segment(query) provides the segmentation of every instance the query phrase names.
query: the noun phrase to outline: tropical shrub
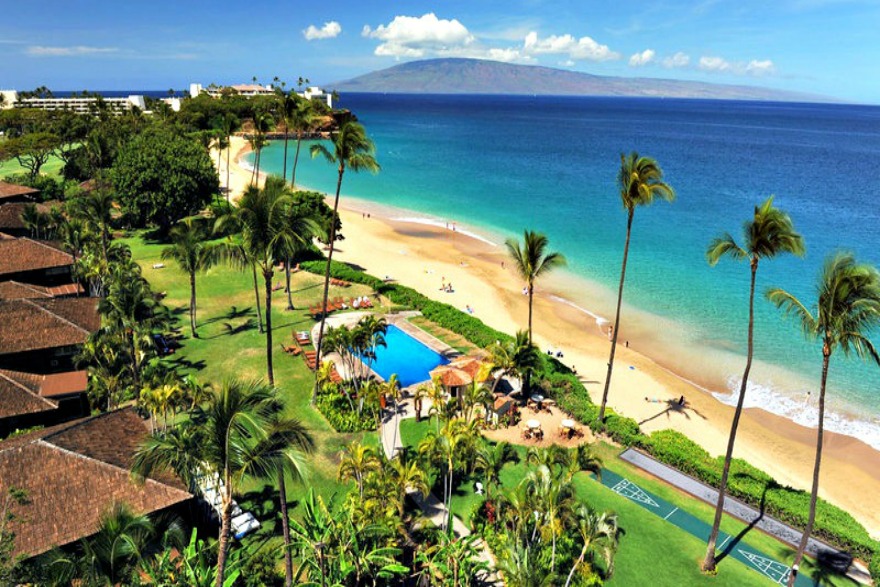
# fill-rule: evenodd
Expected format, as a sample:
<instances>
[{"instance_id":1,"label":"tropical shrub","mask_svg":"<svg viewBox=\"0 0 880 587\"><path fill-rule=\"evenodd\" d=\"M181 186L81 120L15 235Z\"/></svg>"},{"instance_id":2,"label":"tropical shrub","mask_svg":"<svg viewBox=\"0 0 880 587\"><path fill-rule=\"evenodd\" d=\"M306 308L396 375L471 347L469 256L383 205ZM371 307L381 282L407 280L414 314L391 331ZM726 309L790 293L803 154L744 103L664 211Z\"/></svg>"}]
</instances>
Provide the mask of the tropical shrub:
<instances>
[{"instance_id":1,"label":"tropical shrub","mask_svg":"<svg viewBox=\"0 0 880 587\"><path fill-rule=\"evenodd\" d=\"M352 410L349 403L341 392L335 391L320 393L316 402L318 409L337 432L354 432L376 429L376 417L372 410L366 409L359 415L356 410Z\"/></svg>"},{"instance_id":2,"label":"tropical shrub","mask_svg":"<svg viewBox=\"0 0 880 587\"><path fill-rule=\"evenodd\" d=\"M875 581L876 585L880 580L880 552L876 551L875 552L869 564L869 571L871 576Z\"/></svg>"}]
</instances>

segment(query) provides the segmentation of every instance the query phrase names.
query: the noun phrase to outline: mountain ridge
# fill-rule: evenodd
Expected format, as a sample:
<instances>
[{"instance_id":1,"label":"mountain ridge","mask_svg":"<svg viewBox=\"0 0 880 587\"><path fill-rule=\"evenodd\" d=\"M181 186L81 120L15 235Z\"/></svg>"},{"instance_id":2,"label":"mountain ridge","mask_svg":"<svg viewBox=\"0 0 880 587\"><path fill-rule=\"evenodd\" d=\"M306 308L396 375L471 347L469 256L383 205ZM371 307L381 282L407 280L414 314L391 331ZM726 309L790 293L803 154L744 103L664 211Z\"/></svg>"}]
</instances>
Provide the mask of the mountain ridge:
<instances>
[{"instance_id":1,"label":"mountain ridge","mask_svg":"<svg viewBox=\"0 0 880 587\"><path fill-rule=\"evenodd\" d=\"M339 92L423 94L510 94L514 95L599 96L785 101L794 102L837 102L834 98L818 95L753 86L717 84L705 82L656 78L603 76L536 65L523 65L469 58L440 58L407 62L328 85Z\"/></svg>"}]
</instances>

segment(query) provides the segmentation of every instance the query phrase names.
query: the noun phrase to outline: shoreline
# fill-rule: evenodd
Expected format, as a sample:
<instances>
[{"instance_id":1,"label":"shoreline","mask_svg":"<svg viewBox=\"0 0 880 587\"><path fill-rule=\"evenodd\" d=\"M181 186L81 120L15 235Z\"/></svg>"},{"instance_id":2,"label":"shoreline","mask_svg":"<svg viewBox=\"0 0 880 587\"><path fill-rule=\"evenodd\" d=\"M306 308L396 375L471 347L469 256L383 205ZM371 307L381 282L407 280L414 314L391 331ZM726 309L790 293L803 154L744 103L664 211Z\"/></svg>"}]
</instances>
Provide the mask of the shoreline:
<instances>
[{"instance_id":1,"label":"shoreline","mask_svg":"<svg viewBox=\"0 0 880 587\"><path fill-rule=\"evenodd\" d=\"M503 248L463 226L454 232L445 228L442 221L408 210L391 213L387 207L347 197L341 201L340 212L346 237L337 250L338 260L355 263L374 275L389 275L424 294L459 307L473 306L475 315L493 328L511 333L524 327L527 308L520 291L521 285L509 266L500 267L506 256ZM718 384L709 376L691 381L676 372L675 365L650 348L626 348L622 343L618 348L609 405L617 411L637 420L646 433L665 428L678 429L715 455L724 454L733 410L711 391ZM602 316L571 301L551 284L540 284L535 297L535 339L541 349L564 349L566 363L575 366L595 403L600 399L610 344L602 330ZM747 408L743 414L735 455L770 473L779 483L809 490L815 451L815 430L759 408ZM826 431L821 496L853 514L874 537L880 536L880 498L873 498L880 488L880 452L854 437ZM240 138L232 166L233 194L249 183L251 174L238 161L249 149ZM646 402L643 398L674 399L685 395L688 408L681 413L658 411L658 403ZM455 282L455 293L448 294L439 290L440 279ZM221 183L225 176L225 158L221 160ZM638 331L638 323L629 325L628 330Z\"/></svg>"}]
</instances>

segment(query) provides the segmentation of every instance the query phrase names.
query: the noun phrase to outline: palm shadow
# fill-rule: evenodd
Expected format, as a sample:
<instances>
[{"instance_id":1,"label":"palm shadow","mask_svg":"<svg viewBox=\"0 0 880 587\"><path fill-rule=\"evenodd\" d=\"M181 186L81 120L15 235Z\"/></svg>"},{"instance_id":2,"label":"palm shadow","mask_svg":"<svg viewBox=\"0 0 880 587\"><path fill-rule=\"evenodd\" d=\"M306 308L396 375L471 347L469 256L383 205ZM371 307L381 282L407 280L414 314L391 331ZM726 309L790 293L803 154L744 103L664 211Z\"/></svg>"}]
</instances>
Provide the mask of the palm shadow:
<instances>
[{"instance_id":1,"label":"palm shadow","mask_svg":"<svg viewBox=\"0 0 880 587\"><path fill-rule=\"evenodd\" d=\"M689 412L705 420L707 419L704 415L695 408L686 400L683 397L678 400L672 399L657 403L665 403L667 407L656 414L638 422L639 426L656 419L664 415L669 419L674 412L682 415L689 420L691 419ZM653 401L646 397L645 401ZM655 402L658 400L652 400Z\"/></svg>"},{"instance_id":2,"label":"palm shadow","mask_svg":"<svg viewBox=\"0 0 880 587\"><path fill-rule=\"evenodd\" d=\"M197 371L203 370L206 366L205 360L192 361L187 358L179 356L172 359L168 359L167 363L175 369L179 369Z\"/></svg>"},{"instance_id":3,"label":"palm shadow","mask_svg":"<svg viewBox=\"0 0 880 587\"><path fill-rule=\"evenodd\" d=\"M716 558L716 563L719 563L730 554L733 550L743 539L765 516L766 498L767 494L770 489L779 489L781 486L773 480L769 480L764 486L759 504L759 515L750 521L749 524L740 531L737 536L728 541L724 548Z\"/></svg>"}]
</instances>

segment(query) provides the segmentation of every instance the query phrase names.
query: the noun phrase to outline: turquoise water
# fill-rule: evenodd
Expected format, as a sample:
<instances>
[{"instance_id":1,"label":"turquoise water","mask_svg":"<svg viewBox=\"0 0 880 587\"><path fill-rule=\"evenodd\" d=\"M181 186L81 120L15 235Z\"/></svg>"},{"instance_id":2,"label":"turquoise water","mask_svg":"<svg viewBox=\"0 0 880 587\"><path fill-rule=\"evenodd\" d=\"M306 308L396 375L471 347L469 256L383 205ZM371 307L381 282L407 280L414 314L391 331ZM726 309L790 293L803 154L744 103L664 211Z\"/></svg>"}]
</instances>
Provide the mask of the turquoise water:
<instances>
[{"instance_id":1,"label":"turquoise water","mask_svg":"<svg viewBox=\"0 0 880 587\"><path fill-rule=\"evenodd\" d=\"M430 380L429 372L438 366L450 362L446 358L429 348L394 325L389 325L385 337L387 347L376 347L376 357L372 365L373 370L386 380L393 374L397 374L401 386L404 387Z\"/></svg>"},{"instance_id":2,"label":"turquoise water","mask_svg":"<svg viewBox=\"0 0 880 587\"><path fill-rule=\"evenodd\" d=\"M608 98L541 97L345 95L342 105L356 112L376 142L382 172L377 175L345 173L342 194L401 209L400 216L456 222L498 242L527 228L542 231L569 260L568 275L554 276L543 285L562 291L566 300L601 317L612 317L626 221L615 183L620 153L633 149L658 159L679 197L674 204L661 203L636 212L625 293L626 308L621 331L637 347L686 377L706 383L721 401L730 402L743 366L747 312L748 268L729 261L709 269L703 254L709 241L724 230L737 236L754 205L775 193L777 205L790 212L808 247L806 259L782 258L761 264L758 291L782 286L807 301L815 297L812 284L826 254L839 248L854 250L859 259L880 265L880 182L873 170L880 154L880 107ZM795 326L762 299L757 302L756 356L748 402L808 425L815 425L815 402L821 359L819 345L806 343ZM838 355L832 359L829 390L830 428L854 435L880 448L880 369ZM298 168L298 183L329 192L335 190L336 168L321 160L308 160L307 144ZM263 154L263 169L280 172L283 143L276 140Z\"/></svg>"}]
</instances>

